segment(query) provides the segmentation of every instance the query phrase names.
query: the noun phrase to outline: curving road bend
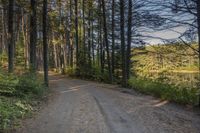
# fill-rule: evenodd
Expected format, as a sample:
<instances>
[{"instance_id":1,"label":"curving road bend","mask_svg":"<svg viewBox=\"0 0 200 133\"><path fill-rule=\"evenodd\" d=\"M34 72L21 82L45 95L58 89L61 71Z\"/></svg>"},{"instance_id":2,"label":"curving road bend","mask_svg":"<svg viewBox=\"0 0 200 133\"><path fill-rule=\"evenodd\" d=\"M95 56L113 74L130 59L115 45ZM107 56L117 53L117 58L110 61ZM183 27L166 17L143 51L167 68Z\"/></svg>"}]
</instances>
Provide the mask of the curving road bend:
<instances>
[{"instance_id":1,"label":"curving road bend","mask_svg":"<svg viewBox=\"0 0 200 133\"><path fill-rule=\"evenodd\" d=\"M48 104L33 118L26 121L23 127L16 132L23 133L200 133L200 117L199 112L164 101L160 101L150 96L147 96L112 85L103 84L94 82L67 78L60 76L52 75L50 78L50 88L52 91L53 96L49 98Z\"/></svg>"}]
</instances>

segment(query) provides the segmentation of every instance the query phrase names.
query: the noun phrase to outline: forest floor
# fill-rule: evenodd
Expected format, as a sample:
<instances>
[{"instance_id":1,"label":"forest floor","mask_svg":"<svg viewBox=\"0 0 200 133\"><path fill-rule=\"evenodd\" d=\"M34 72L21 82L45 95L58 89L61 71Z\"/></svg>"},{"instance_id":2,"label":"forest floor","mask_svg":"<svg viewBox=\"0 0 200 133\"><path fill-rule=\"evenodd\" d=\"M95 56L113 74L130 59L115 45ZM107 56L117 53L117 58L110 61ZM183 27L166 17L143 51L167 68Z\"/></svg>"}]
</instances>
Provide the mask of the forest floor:
<instances>
[{"instance_id":1,"label":"forest floor","mask_svg":"<svg viewBox=\"0 0 200 133\"><path fill-rule=\"evenodd\" d=\"M173 103L169 103L149 96L138 93L132 90L125 89L115 85L111 85L94 82L68 78L56 75L50 75L50 89L51 91L48 102L42 108L33 118L24 120L22 128L15 132L24 133L174 133L199 133L200 129L200 111L189 107L181 106Z\"/></svg>"}]
</instances>

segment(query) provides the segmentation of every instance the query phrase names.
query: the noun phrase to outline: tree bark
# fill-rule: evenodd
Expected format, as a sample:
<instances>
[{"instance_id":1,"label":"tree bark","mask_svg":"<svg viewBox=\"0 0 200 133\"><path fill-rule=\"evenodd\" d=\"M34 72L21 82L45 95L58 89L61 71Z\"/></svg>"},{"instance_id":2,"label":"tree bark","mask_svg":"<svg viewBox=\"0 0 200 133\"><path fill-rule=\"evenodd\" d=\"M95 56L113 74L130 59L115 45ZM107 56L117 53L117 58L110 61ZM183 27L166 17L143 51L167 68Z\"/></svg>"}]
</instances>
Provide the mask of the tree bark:
<instances>
[{"instance_id":1,"label":"tree bark","mask_svg":"<svg viewBox=\"0 0 200 133\"><path fill-rule=\"evenodd\" d=\"M198 48L199 54L199 83L200 81L200 1L198 0L197 1L197 16L198 30L198 44L199 50ZM199 95L199 108L200 106L200 93ZM199 89L200 87L200 82L199 84Z\"/></svg>"},{"instance_id":2,"label":"tree bark","mask_svg":"<svg viewBox=\"0 0 200 133\"><path fill-rule=\"evenodd\" d=\"M128 3L129 7L128 8L128 24L127 39L127 59L126 57L127 61L127 67L126 69L127 73L126 71L127 77L128 80L130 77L130 73L131 59L131 45L132 31L132 0L129 0Z\"/></svg>"},{"instance_id":3,"label":"tree bark","mask_svg":"<svg viewBox=\"0 0 200 133\"><path fill-rule=\"evenodd\" d=\"M83 56L85 57L83 57L85 61L86 59L86 46L85 42L86 38L85 40L86 34L85 21L85 0L83 0L82 3L82 10L83 14L82 12L83 17L82 15L83 21Z\"/></svg>"},{"instance_id":4,"label":"tree bark","mask_svg":"<svg viewBox=\"0 0 200 133\"><path fill-rule=\"evenodd\" d=\"M121 32L120 30L121 34L121 46L122 62L122 85L125 86L127 85L127 80L126 76L127 78L126 71L126 54L125 47L126 49L125 44L125 37L124 24L125 20L124 22L124 0L120 0L120 28Z\"/></svg>"},{"instance_id":5,"label":"tree bark","mask_svg":"<svg viewBox=\"0 0 200 133\"><path fill-rule=\"evenodd\" d=\"M79 1L75 0L75 33L76 31L75 36L76 50L76 66L79 67L79 47L78 42L79 44L78 40L79 42L78 31L78 2Z\"/></svg>"},{"instance_id":6,"label":"tree bark","mask_svg":"<svg viewBox=\"0 0 200 133\"><path fill-rule=\"evenodd\" d=\"M37 8L36 3L37 5L36 0L31 0L31 15L30 22L31 20L30 25L30 68L32 72L35 72L36 70L36 53L37 37L37 21L36 10L37 10L36 6Z\"/></svg>"},{"instance_id":7,"label":"tree bark","mask_svg":"<svg viewBox=\"0 0 200 133\"><path fill-rule=\"evenodd\" d=\"M16 1L12 0L9 0L9 6L8 21L8 72L11 73L13 72L14 64L14 34L13 30L14 26L13 27L14 13L14 2Z\"/></svg>"},{"instance_id":8,"label":"tree bark","mask_svg":"<svg viewBox=\"0 0 200 133\"><path fill-rule=\"evenodd\" d=\"M112 0L112 72L114 75L115 67L115 0Z\"/></svg>"},{"instance_id":9,"label":"tree bark","mask_svg":"<svg viewBox=\"0 0 200 133\"><path fill-rule=\"evenodd\" d=\"M49 85L48 80L48 51L47 36L47 0L43 0L43 61L44 77L44 81L46 86L48 87L48 83Z\"/></svg>"},{"instance_id":10,"label":"tree bark","mask_svg":"<svg viewBox=\"0 0 200 133\"><path fill-rule=\"evenodd\" d=\"M103 14L103 22L104 36L105 44L106 46L107 58L108 65L109 79L112 84L113 79L112 78L112 76L111 63L110 59L109 44L108 37L107 28L106 15L105 2L106 1L102 0L102 4Z\"/></svg>"},{"instance_id":11,"label":"tree bark","mask_svg":"<svg viewBox=\"0 0 200 133\"><path fill-rule=\"evenodd\" d=\"M88 54L87 52L88 56L88 64L91 69L91 18L90 20L91 14L91 9L89 9L88 19L89 17L88 22L88 52L87 50Z\"/></svg>"}]
</instances>

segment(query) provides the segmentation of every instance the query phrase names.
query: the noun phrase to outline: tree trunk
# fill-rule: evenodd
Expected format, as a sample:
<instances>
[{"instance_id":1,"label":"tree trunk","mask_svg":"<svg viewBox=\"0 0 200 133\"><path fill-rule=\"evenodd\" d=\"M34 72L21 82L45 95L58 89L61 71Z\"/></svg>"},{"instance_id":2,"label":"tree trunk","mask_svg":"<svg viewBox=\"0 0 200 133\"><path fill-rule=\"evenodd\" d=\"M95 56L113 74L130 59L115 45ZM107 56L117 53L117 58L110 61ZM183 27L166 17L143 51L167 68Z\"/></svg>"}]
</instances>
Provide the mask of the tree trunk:
<instances>
[{"instance_id":1,"label":"tree trunk","mask_svg":"<svg viewBox=\"0 0 200 133\"><path fill-rule=\"evenodd\" d=\"M103 14L103 22L104 36L106 48L107 56L108 67L109 77L110 82L112 83L112 79L113 81L112 76L111 64L110 60L109 45L108 37L107 28L106 15L105 2L106 1L102 0L102 4Z\"/></svg>"},{"instance_id":2,"label":"tree trunk","mask_svg":"<svg viewBox=\"0 0 200 133\"><path fill-rule=\"evenodd\" d=\"M121 46L122 62L122 85L125 86L127 85L126 66L126 58L125 54L126 56L125 45L125 38L124 34L125 36L124 25L124 21L125 23L124 18L124 0L120 0L120 22L121 38Z\"/></svg>"},{"instance_id":3,"label":"tree trunk","mask_svg":"<svg viewBox=\"0 0 200 133\"><path fill-rule=\"evenodd\" d=\"M48 51L47 36L47 0L43 0L43 61L44 77L44 81L46 86L48 87Z\"/></svg>"},{"instance_id":4,"label":"tree trunk","mask_svg":"<svg viewBox=\"0 0 200 133\"><path fill-rule=\"evenodd\" d=\"M70 67L74 68L73 67L74 63L74 60L73 57L74 59L73 52L74 54L73 50L74 52L73 39L73 34L71 31L70 38ZM74 30L72 28L72 20L73 22L72 17L73 13L72 6L72 0L70 0L70 31Z\"/></svg>"},{"instance_id":5,"label":"tree trunk","mask_svg":"<svg viewBox=\"0 0 200 133\"><path fill-rule=\"evenodd\" d=\"M85 42L86 38L85 40L86 34L85 21L85 0L83 0L82 3L82 10L83 14L82 12L83 17L82 15L83 19L83 56L85 57L83 57L85 62L86 58L86 46Z\"/></svg>"},{"instance_id":6,"label":"tree trunk","mask_svg":"<svg viewBox=\"0 0 200 133\"><path fill-rule=\"evenodd\" d=\"M131 45L132 31L132 0L129 0L128 5L129 5L128 10L128 24L127 39L127 59L126 57L127 61L127 67L126 69L127 73L126 71L127 77L128 80L130 77L130 73L131 59Z\"/></svg>"},{"instance_id":7,"label":"tree trunk","mask_svg":"<svg viewBox=\"0 0 200 133\"><path fill-rule=\"evenodd\" d=\"M91 37L92 35L92 57L93 65L95 65L95 54L94 49L95 51L94 46L94 23L92 19L92 30L91 35L92 33Z\"/></svg>"},{"instance_id":8,"label":"tree trunk","mask_svg":"<svg viewBox=\"0 0 200 133\"><path fill-rule=\"evenodd\" d=\"M112 0L112 72L114 75L115 67L115 0Z\"/></svg>"},{"instance_id":9,"label":"tree trunk","mask_svg":"<svg viewBox=\"0 0 200 133\"><path fill-rule=\"evenodd\" d=\"M91 13L91 9L89 9L88 19L89 17L88 24L88 52L87 50L88 54L87 52L88 56L88 64L91 69L91 19L90 21Z\"/></svg>"},{"instance_id":10,"label":"tree trunk","mask_svg":"<svg viewBox=\"0 0 200 133\"><path fill-rule=\"evenodd\" d=\"M79 1L75 0L75 32L76 32L75 36L76 48L76 66L79 67L79 47L78 42L79 44L78 40L79 42L78 33L78 2Z\"/></svg>"},{"instance_id":11,"label":"tree trunk","mask_svg":"<svg viewBox=\"0 0 200 133\"><path fill-rule=\"evenodd\" d=\"M200 81L200 1L198 0L197 1L197 16L198 30L198 40L199 54L199 83ZM200 93L199 95L199 107L200 105ZM200 82L199 85L200 86ZM199 88L200 88L200 87L199 87Z\"/></svg>"},{"instance_id":12,"label":"tree trunk","mask_svg":"<svg viewBox=\"0 0 200 133\"><path fill-rule=\"evenodd\" d=\"M32 72L35 72L36 70L36 53L37 37L37 22L36 9L37 11L36 4L36 0L31 0L31 17L30 22L31 20L30 25L30 68Z\"/></svg>"},{"instance_id":13,"label":"tree trunk","mask_svg":"<svg viewBox=\"0 0 200 133\"><path fill-rule=\"evenodd\" d=\"M14 26L13 27L14 12L14 0L9 0L9 7L8 22L8 72L11 73L13 72L14 64L14 34L13 30Z\"/></svg>"}]
</instances>

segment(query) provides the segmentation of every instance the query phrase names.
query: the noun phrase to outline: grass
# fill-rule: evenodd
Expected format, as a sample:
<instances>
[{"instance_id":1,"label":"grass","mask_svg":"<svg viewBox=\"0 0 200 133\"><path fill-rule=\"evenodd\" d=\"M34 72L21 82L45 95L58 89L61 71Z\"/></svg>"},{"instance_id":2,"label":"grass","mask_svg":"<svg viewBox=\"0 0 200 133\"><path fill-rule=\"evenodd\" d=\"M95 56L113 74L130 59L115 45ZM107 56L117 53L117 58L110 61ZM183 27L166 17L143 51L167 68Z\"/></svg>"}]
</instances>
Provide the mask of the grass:
<instances>
[{"instance_id":1,"label":"grass","mask_svg":"<svg viewBox=\"0 0 200 133\"><path fill-rule=\"evenodd\" d=\"M32 113L34 106L36 106L39 100L40 100L44 93L46 89L43 85L42 80L38 77L41 77L34 74L26 73L19 76L19 75L8 74L6 73L0 72L0 132L7 131L11 130L19 126L19 124L18 120L30 115Z\"/></svg>"},{"instance_id":2,"label":"grass","mask_svg":"<svg viewBox=\"0 0 200 133\"><path fill-rule=\"evenodd\" d=\"M199 90L196 88L189 88L172 85L164 83L158 81L154 81L149 79L139 78L132 77L129 81L129 84L132 88L137 90L143 93L150 94L154 96L158 97L164 100L174 101L175 102L183 104L198 105L198 98Z\"/></svg>"}]
</instances>

